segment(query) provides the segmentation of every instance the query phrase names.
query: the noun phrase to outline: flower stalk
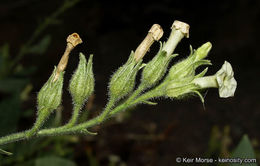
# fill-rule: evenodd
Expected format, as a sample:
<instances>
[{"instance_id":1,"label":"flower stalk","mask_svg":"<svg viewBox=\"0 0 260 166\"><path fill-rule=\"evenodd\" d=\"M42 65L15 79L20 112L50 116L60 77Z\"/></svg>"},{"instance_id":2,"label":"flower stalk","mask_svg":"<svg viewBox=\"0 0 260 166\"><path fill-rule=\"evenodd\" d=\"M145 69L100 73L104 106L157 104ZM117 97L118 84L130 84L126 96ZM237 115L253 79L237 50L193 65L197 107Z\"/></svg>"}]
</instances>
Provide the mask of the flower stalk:
<instances>
[{"instance_id":1,"label":"flower stalk","mask_svg":"<svg viewBox=\"0 0 260 166\"><path fill-rule=\"evenodd\" d=\"M61 103L63 84L63 75L69 59L69 54L75 46L83 42L78 34L74 33L67 38L67 47L59 63L48 80L41 89L37 97L38 105L37 119L34 126L30 130L5 136L0 138L0 145L31 138L34 136L40 137L69 134L97 134L88 131L89 128L104 122L108 119L125 110L130 107L143 103L154 105L149 100L159 97L169 97L175 99L180 99L184 96L196 93L204 103L204 99L200 93L201 90L209 88L218 88L220 97L230 97L234 95L237 85L231 64L225 61L221 69L215 75L209 76L205 76L207 68L198 74L196 74L196 69L202 65L211 65L210 61L205 59L212 47L210 41L204 44L196 50L191 49L191 54L185 59L172 66L163 81L162 79L167 72L168 64L177 55L173 53L178 43L185 37L189 37L189 25L179 21L174 21L172 27L172 31L168 40L165 44L161 44L160 49L155 57L146 65L142 64L143 58L153 43L161 38L163 34L162 28L158 24L154 24L143 41L134 52L132 51L126 63L113 74L109 83L109 99L107 104L99 116L93 118L78 124L78 119L80 115L80 111L87 100L94 92L94 75L92 69L92 54L87 61L84 55L80 52L80 61L78 67L70 80L69 90L71 94L74 107L73 108L72 116L69 122L63 126L45 129L41 129L45 121L50 115ZM137 72L143 67L141 82L137 89L133 92L135 85ZM118 104L123 98L127 99ZM0 152L4 152L0 148Z\"/></svg>"}]
</instances>

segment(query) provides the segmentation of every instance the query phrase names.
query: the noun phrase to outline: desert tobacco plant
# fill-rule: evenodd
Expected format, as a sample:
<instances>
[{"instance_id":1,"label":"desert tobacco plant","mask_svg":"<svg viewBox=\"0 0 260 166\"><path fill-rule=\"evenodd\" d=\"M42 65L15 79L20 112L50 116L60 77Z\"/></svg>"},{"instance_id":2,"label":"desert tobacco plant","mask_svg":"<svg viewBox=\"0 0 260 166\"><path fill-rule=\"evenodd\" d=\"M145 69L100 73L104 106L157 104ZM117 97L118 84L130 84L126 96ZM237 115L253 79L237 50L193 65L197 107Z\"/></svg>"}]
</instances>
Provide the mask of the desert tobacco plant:
<instances>
[{"instance_id":1,"label":"desert tobacco plant","mask_svg":"<svg viewBox=\"0 0 260 166\"><path fill-rule=\"evenodd\" d=\"M206 65L211 65L210 60L205 59L210 51L212 46L210 42L204 44L195 50L190 47L190 55L186 58L170 67L167 74L168 67L172 59L179 54L172 54L179 42L185 37L189 37L189 25L179 21L174 21L171 34L166 42L160 43L160 48L158 52L151 61L146 64L143 61L143 57L147 52L153 43L161 38L163 34L162 28L157 24L153 25L145 38L135 51L132 51L126 63L117 70L112 76L108 87L109 99L107 104L103 111L99 116L82 123L78 123L80 112L84 106L88 99L94 92L94 77L92 68L93 62L93 55L89 55L88 61L81 52L79 56L79 64L70 81L69 87L69 91L72 97L73 109L71 118L67 124L55 128L41 129L47 119L58 107L61 103L63 87L63 76L69 59L69 55L73 48L83 42L77 33L70 34L67 39L67 47L57 67L55 67L49 79L43 86L38 94L37 101L37 119L32 128L26 131L5 136L0 138L0 145L2 145L35 137L51 136L69 134L98 134L88 131L91 127L99 124L105 122L108 118L112 117L128 108L138 104L157 104L150 101L151 99L161 97L176 99L181 99L185 96L194 94L199 96L203 103L205 98L201 95L201 91L208 88L219 88L219 96L224 98L233 96L237 85L232 68L229 62L225 61L221 69L214 75L206 77L207 67L197 75L196 70L199 66ZM135 89L136 75L142 69L141 81L139 86Z\"/></svg>"}]
</instances>

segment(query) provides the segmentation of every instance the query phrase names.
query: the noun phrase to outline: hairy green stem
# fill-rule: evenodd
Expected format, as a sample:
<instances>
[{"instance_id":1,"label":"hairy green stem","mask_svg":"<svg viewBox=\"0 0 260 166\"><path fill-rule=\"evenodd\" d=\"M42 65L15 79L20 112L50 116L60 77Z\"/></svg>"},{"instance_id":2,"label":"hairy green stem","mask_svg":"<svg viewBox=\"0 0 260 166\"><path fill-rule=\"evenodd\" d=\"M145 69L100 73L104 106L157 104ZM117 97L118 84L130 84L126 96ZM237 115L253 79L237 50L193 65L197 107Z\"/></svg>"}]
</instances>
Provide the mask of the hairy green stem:
<instances>
[{"instance_id":1,"label":"hairy green stem","mask_svg":"<svg viewBox=\"0 0 260 166\"><path fill-rule=\"evenodd\" d=\"M46 120L49 116L51 112L47 109L45 108L41 110L39 110L40 113L37 118L34 125L31 129L26 132L26 137L28 138L34 136L36 133L37 135L37 133L43 125ZM41 115L41 112L45 112L43 113Z\"/></svg>"},{"instance_id":2,"label":"hairy green stem","mask_svg":"<svg viewBox=\"0 0 260 166\"><path fill-rule=\"evenodd\" d=\"M13 134L6 136L0 138L0 145L2 145L14 142L21 140L27 139L26 138L26 133L28 132L24 131L26 132L21 132Z\"/></svg>"},{"instance_id":3,"label":"hairy green stem","mask_svg":"<svg viewBox=\"0 0 260 166\"><path fill-rule=\"evenodd\" d=\"M97 121L100 123L104 121L106 119L107 119L112 108L113 107L114 107L116 100L113 98L111 98L108 102L104 110L101 115L100 114L97 118Z\"/></svg>"},{"instance_id":4,"label":"hairy green stem","mask_svg":"<svg viewBox=\"0 0 260 166\"><path fill-rule=\"evenodd\" d=\"M110 114L111 116L117 114L117 113L130 107L140 103L144 103L143 102L153 98L158 97L163 95L162 90L160 88L163 86L158 86L158 87L148 92L143 94L132 101L128 100L122 104L118 106L110 112Z\"/></svg>"},{"instance_id":5,"label":"hairy green stem","mask_svg":"<svg viewBox=\"0 0 260 166\"><path fill-rule=\"evenodd\" d=\"M132 106L155 97L161 96L162 92L160 88L163 86L161 85L156 88L136 98L131 101L125 102L122 104L118 106L113 109L111 108L113 107L115 102L114 100L110 100L107 105L104 111L98 116L83 123L73 126L69 128L65 126L63 126L55 128L47 129L43 129L35 133L35 137L40 137L58 135L71 134L80 133L84 133L83 131L86 129L99 124L104 121L120 112ZM32 132L31 131L31 130L27 131L13 134L6 136L0 138L0 145L2 145L18 141L28 139L33 137L27 137L28 133ZM38 131L36 130L34 129L34 131Z\"/></svg>"},{"instance_id":6,"label":"hairy green stem","mask_svg":"<svg viewBox=\"0 0 260 166\"><path fill-rule=\"evenodd\" d=\"M70 120L65 126L69 128L70 127L74 126L77 122L79 117L81 108L82 106L78 104L74 104L72 117L71 118Z\"/></svg>"},{"instance_id":7,"label":"hairy green stem","mask_svg":"<svg viewBox=\"0 0 260 166\"><path fill-rule=\"evenodd\" d=\"M144 84L141 84L133 93L125 102L125 103L129 103L133 100L145 90L145 88Z\"/></svg>"}]
</instances>

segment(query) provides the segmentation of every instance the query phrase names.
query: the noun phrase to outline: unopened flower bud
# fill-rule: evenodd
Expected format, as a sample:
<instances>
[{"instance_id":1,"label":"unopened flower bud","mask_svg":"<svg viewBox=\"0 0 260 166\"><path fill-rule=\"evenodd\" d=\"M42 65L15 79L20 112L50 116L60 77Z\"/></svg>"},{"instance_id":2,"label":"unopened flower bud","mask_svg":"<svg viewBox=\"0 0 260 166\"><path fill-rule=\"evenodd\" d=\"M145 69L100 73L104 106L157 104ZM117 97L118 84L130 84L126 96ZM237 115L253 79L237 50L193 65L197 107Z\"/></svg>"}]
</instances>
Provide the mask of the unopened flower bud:
<instances>
[{"instance_id":1,"label":"unopened flower bud","mask_svg":"<svg viewBox=\"0 0 260 166\"><path fill-rule=\"evenodd\" d=\"M90 57L87 64L85 56L84 56L81 52L79 56L80 58L79 64L78 66L70 81L69 88L69 90L72 96L73 102L73 103L77 105L82 106L84 103L94 91L94 77L92 67L92 63L93 55L90 55Z\"/></svg>"},{"instance_id":2,"label":"unopened flower bud","mask_svg":"<svg viewBox=\"0 0 260 166\"><path fill-rule=\"evenodd\" d=\"M208 54L212 47L212 44L209 42L208 42L204 44L195 51L196 57L196 61L199 60L204 59Z\"/></svg>"},{"instance_id":3,"label":"unopened flower bud","mask_svg":"<svg viewBox=\"0 0 260 166\"><path fill-rule=\"evenodd\" d=\"M205 58L208 54L211 48L211 43L209 42L207 42L197 49L198 50L193 51L192 47L191 49L191 52L189 56L185 59L172 66L169 71L169 73L167 77L167 79L171 80L183 78L189 76L193 76L195 75L195 71L199 66L204 65L211 65L211 61L202 59Z\"/></svg>"},{"instance_id":4,"label":"unopened flower bud","mask_svg":"<svg viewBox=\"0 0 260 166\"><path fill-rule=\"evenodd\" d=\"M142 59L143 57L147 52L151 46L154 42L154 41L158 41L163 35L163 31L160 25L156 24L154 24L149 31L147 35L140 45L137 48L135 52L135 56L134 57L137 63L140 59Z\"/></svg>"}]
</instances>

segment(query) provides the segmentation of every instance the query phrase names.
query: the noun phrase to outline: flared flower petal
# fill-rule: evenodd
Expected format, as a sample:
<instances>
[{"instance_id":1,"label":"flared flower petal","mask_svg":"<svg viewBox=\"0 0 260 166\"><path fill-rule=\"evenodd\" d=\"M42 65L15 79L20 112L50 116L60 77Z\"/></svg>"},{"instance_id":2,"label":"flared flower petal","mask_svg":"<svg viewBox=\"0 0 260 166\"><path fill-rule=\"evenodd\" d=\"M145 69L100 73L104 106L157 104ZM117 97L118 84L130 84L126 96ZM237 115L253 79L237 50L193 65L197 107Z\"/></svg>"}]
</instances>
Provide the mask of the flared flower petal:
<instances>
[{"instance_id":1,"label":"flared flower petal","mask_svg":"<svg viewBox=\"0 0 260 166\"><path fill-rule=\"evenodd\" d=\"M219 90L219 95L221 98L225 98L234 96L235 91L237 86L237 82L234 77L234 73L231 64L229 62L225 61L221 68L216 74L216 79L218 84Z\"/></svg>"}]
</instances>

